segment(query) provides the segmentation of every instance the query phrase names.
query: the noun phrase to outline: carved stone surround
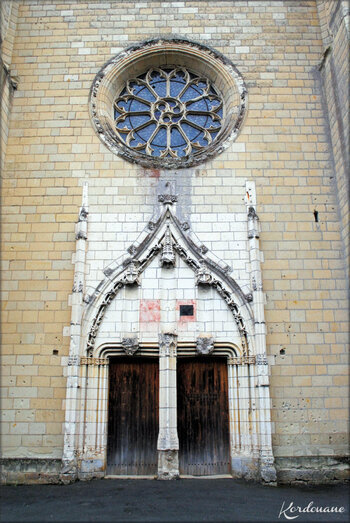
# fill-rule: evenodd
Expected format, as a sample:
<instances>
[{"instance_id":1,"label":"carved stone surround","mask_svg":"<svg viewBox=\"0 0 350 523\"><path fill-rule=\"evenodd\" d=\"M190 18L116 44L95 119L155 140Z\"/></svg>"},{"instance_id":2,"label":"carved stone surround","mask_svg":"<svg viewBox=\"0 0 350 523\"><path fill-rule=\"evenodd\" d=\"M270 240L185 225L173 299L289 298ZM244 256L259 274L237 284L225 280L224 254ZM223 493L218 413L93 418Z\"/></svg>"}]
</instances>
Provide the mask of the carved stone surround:
<instances>
[{"instance_id":1,"label":"carved stone surround","mask_svg":"<svg viewBox=\"0 0 350 523\"><path fill-rule=\"evenodd\" d=\"M86 350L91 351L94 347L97 334L107 308L114 299L119 291L126 285L140 285L140 279L143 272L157 254L160 254L160 264L164 267L171 267L175 265L176 259L175 254L179 255L194 272L197 285L211 285L223 299L231 311L240 334L243 354L249 355L248 331L247 320L252 323L252 315L250 307L251 295L245 295L235 280L228 275L230 269L227 265L216 258L195 236L189 226L184 229L183 225L175 215L172 206L177 199L176 195L169 194L159 199L163 209L159 219L150 221L155 225L150 232L148 223L137 241L126 250L132 256L127 256L121 265L111 265L104 270L106 277L97 287L93 295L85 297L84 301L88 304L88 311L95 311L91 323L88 336Z\"/></svg>"},{"instance_id":2,"label":"carved stone surround","mask_svg":"<svg viewBox=\"0 0 350 523\"><path fill-rule=\"evenodd\" d=\"M230 398L237 398L230 408L239 411L237 419L233 417L231 459L233 476L259 479L271 483L275 481L271 439L270 405L268 385L268 362L266 356L262 290L259 263L259 226L252 183L247 181L247 235L251 261L255 264L251 271L252 290L245 294L229 273L231 269L206 248L193 232L187 222L180 221L176 215L177 196L168 191L165 198L160 198L161 212L156 212L138 238L128 249L121 263L112 264L104 270L105 277L98 285L92 295L84 297L83 316L77 311L74 327L85 342L71 344L70 355L67 369L71 374L71 380L67 384L67 407L65 427L65 440L62 475L85 478L104 475L107 426L105 415L108 398L108 358L117 354L159 356L160 370L167 376L163 383L164 408L168 409L171 404L164 401L169 391L176 391L176 358L178 349L176 333L164 331L158 338L159 353L154 344L148 348L131 334L114 348L107 344L95 348L95 340L105 312L122 287L140 285L143 271L158 254L161 265L170 269L176 262L176 257L180 256L193 271L196 285L201 286L212 286L224 300L231 311L241 336L241 346L227 357ZM158 474L161 479L168 479L177 476L178 466L177 450L176 411L170 409L167 418L171 423L160 428L158 444ZM216 343L212 337L200 336L192 346L192 353L202 354L221 353L222 343ZM101 412L85 437L80 437L85 412ZM98 391L98 395L86 393L90 387ZM86 238L79 237L76 242L85 242ZM83 298L82 293L76 292L77 297ZM258 321L259 331L253 329ZM80 345L80 354L75 353Z\"/></svg>"}]
</instances>

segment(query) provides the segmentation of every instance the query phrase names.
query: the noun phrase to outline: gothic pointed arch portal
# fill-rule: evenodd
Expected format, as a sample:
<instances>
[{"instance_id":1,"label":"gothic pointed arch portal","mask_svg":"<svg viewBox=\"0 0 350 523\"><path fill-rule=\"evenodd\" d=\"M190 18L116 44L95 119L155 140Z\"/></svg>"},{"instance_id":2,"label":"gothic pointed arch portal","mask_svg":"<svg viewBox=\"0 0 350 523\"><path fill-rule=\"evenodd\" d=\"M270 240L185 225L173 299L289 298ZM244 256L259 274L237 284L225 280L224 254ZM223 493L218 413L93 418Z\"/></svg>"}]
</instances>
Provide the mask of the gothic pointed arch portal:
<instances>
[{"instance_id":1,"label":"gothic pointed arch portal","mask_svg":"<svg viewBox=\"0 0 350 523\"><path fill-rule=\"evenodd\" d=\"M122 259L112 263L104 270L104 278L90 295L81 296L83 271L81 266L76 267L72 314L71 347L68 369L67 402L63 476L73 474L83 477L106 475L108 419L108 392L112 386L108 377L108 365L111 357L122 355L133 359L146 356L158 356L160 380L159 394L158 476L162 478L176 477L179 473L178 457L179 443L177 429L176 394L176 362L178 356L225 357L227 364L229 423L229 457L231 474L236 477L261 478L268 482L275 482L271 440L270 406L268 372L266 353L260 266L259 258L255 259L259 243L258 219L255 209L254 187L247 184L247 242L250 253L252 290L245 292L230 274L230 268L210 251L196 236L187 222L181 222L175 212L177 196L173 194L162 194L158 197L160 208ZM85 252L87 212L87 203L83 204L78 228L84 229L84 234L77 233L77 253Z\"/></svg>"}]
</instances>

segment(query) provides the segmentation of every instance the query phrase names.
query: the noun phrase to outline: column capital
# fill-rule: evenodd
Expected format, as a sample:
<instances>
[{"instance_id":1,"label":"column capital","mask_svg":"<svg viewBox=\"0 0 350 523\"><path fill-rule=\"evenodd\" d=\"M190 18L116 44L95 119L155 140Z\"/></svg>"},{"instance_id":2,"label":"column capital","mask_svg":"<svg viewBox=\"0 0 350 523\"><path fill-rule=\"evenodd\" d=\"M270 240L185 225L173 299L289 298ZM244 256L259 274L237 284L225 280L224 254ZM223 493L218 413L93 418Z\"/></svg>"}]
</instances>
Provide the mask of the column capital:
<instances>
[{"instance_id":1,"label":"column capital","mask_svg":"<svg viewBox=\"0 0 350 523\"><path fill-rule=\"evenodd\" d=\"M159 334L159 356L162 357L176 357L177 353L177 335L173 333L163 333Z\"/></svg>"}]
</instances>

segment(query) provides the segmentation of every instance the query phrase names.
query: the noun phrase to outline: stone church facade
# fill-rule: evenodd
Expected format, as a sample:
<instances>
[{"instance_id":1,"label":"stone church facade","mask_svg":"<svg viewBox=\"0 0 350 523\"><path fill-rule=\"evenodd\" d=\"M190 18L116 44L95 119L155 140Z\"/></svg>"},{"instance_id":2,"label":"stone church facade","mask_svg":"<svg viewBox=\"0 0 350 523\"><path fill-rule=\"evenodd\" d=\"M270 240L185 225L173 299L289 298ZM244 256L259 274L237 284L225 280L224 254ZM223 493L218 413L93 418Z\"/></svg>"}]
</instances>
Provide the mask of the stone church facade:
<instances>
[{"instance_id":1,"label":"stone church facade","mask_svg":"<svg viewBox=\"0 0 350 523\"><path fill-rule=\"evenodd\" d=\"M2 479L6 482L68 482L80 478L153 476L163 480L179 477L220 475L259 480L269 484L298 482L321 483L348 480L348 218L349 132L348 65L349 13L347 2L326 0L159 1L79 2L29 0L5 1L1 5L2 68L1 73L2 267Z\"/></svg>"}]
</instances>

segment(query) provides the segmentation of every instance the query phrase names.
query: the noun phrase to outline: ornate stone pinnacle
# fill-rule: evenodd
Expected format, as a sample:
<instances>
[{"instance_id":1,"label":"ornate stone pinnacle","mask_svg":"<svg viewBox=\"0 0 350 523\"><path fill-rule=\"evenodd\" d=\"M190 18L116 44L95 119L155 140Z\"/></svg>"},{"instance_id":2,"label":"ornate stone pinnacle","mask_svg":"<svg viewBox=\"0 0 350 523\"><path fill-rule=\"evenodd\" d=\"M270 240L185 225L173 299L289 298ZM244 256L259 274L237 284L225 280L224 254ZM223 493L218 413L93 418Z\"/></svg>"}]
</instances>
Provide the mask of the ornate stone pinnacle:
<instances>
[{"instance_id":1,"label":"ornate stone pinnacle","mask_svg":"<svg viewBox=\"0 0 350 523\"><path fill-rule=\"evenodd\" d=\"M162 253L161 258L161 266L164 267L168 267L175 266L175 253L173 247L173 241L169 225L167 225L167 228L165 233Z\"/></svg>"}]
</instances>

